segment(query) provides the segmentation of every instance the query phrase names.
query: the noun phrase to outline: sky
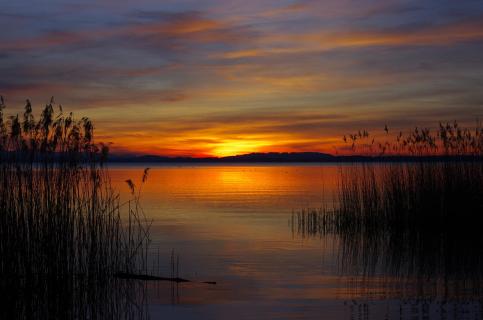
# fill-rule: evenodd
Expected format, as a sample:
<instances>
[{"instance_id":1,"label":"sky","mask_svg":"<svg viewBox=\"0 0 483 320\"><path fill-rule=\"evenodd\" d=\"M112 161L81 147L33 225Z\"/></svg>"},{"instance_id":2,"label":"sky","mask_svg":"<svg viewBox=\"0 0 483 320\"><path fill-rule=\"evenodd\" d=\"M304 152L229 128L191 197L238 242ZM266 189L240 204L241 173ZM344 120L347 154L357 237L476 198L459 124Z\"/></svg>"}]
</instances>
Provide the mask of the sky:
<instances>
[{"instance_id":1,"label":"sky","mask_svg":"<svg viewBox=\"0 0 483 320\"><path fill-rule=\"evenodd\" d=\"M155 0L10 1L2 0L0 15L0 93L6 100L8 114L20 113L28 97L38 110L54 95L56 102L79 117L87 116L94 121L97 141L112 142L111 148L115 153L148 154L179 156L222 156L256 152L295 152L314 151L340 153L345 150L341 136L362 129L377 132L387 125L397 131L417 126L436 127L439 121L454 121L470 124L483 117L483 0L420 0L416 1L330 0L206 0Z\"/></svg>"}]
</instances>

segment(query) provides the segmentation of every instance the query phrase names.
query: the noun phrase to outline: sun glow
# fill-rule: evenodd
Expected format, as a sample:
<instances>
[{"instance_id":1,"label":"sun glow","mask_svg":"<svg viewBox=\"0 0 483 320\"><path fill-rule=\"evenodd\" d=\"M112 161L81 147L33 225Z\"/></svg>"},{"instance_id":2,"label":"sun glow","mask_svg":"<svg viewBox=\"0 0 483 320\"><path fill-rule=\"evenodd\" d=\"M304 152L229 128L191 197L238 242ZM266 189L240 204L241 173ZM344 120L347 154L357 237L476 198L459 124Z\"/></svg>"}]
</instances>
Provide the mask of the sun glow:
<instances>
[{"instance_id":1,"label":"sun glow","mask_svg":"<svg viewBox=\"0 0 483 320\"><path fill-rule=\"evenodd\" d=\"M270 143L263 141L258 141L236 140L224 140L215 147L212 152L216 156L221 157L237 155L260 151L260 148L270 146Z\"/></svg>"}]
</instances>

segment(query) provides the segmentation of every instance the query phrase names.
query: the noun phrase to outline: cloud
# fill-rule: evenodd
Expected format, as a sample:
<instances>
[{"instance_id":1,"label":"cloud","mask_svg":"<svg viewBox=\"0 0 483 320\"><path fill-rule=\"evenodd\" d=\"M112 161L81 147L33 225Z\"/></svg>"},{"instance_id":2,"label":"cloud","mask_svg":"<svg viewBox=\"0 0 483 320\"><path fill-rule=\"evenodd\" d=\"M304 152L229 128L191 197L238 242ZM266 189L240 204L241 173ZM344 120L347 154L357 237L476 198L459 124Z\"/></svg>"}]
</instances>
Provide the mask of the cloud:
<instances>
[{"instance_id":1,"label":"cloud","mask_svg":"<svg viewBox=\"0 0 483 320\"><path fill-rule=\"evenodd\" d=\"M261 16L268 17L268 18L272 17L276 17L282 15L291 15L295 13L301 12L305 12L308 8L306 1L297 1L297 2L286 5L272 9L270 9L262 13Z\"/></svg>"},{"instance_id":2,"label":"cloud","mask_svg":"<svg viewBox=\"0 0 483 320\"><path fill-rule=\"evenodd\" d=\"M477 20L435 25L415 26L386 29L367 29L361 28L350 30L323 30L311 31L300 34L270 34L260 39L258 46L225 52L220 55L221 58L230 59L253 58L257 57L299 54L305 52L320 52L345 48L352 48L404 46L427 46L450 45L462 42L477 41L483 41L483 23L480 16Z\"/></svg>"},{"instance_id":3,"label":"cloud","mask_svg":"<svg viewBox=\"0 0 483 320\"><path fill-rule=\"evenodd\" d=\"M437 45L447 45L460 42L483 40L483 23L481 19L477 21L455 23L443 25L422 27L415 30L407 30L403 28L381 31L356 31L331 35L311 36L325 43L333 43L337 46L347 46L351 47L366 46L388 46Z\"/></svg>"},{"instance_id":4,"label":"cloud","mask_svg":"<svg viewBox=\"0 0 483 320\"><path fill-rule=\"evenodd\" d=\"M384 17L390 16L394 16L398 17L404 14L410 14L419 12L424 10L424 3L392 3L389 1L384 1L373 5L369 7L365 11L361 12L360 17L366 18L366 19L383 16Z\"/></svg>"},{"instance_id":5,"label":"cloud","mask_svg":"<svg viewBox=\"0 0 483 320\"><path fill-rule=\"evenodd\" d=\"M150 17L141 21L127 21L123 23L105 25L69 31L52 30L33 37L26 37L0 44L0 49L7 51L15 51L49 49L59 47L69 48L76 45L89 46L89 42L93 47L100 40L114 46L116 41L127 41L130 46L139 45L142 49L143 45L151 45L155 42L159 47L176 48L176 43L185 41L195 43L232 43L246 38L245 30L231 26L221 21L204 17L200 12L189 12L171 13L163 12L155 14L137 13L140 17Z\"/></svg>"}]
</instances>

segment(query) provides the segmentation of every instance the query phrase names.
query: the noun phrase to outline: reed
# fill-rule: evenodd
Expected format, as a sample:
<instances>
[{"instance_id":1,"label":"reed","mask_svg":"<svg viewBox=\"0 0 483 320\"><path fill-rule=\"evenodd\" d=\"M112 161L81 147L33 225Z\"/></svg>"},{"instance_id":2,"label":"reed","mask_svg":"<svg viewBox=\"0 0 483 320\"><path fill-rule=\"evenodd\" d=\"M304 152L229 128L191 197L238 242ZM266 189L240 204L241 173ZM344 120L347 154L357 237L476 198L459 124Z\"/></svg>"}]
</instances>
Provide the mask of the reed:
<instances>
[{"instance_id":1,"label":"reed","mask_svg":"<svg viewBox=\"0 0 483 320\"><path fill-rule=\"evenodd\" d=\"M456 124L440 124L438 132L433 133L428 129L416 129L407 135L399 134L395 143L390 141L379 144L384 152L391 150L396 153L411 157L411 162L373 162L341 167L337 198L331 208L296 212L292 218L294 231L303 236L334 236L341 242L340 265L343 271L364 276L386 275L391 279L397 279L420 284L431 280L439 286L443 282L445 290L458 287L467 292L478 292L483 279L483 259L481 252L483 245L483 164L483 129L479 126L472 130L461 128ZM369 138L368 134L360 134L361 138Z\"/></svg>"},{"instance_id":2,"label":"reed","mask_svg":"<svg viewBox=\"0 0 483 320\"><path fill-rule=\"evenodd\" d=\"M0 106L0 283L10 299L3 299L0 312L13 318L102 318L105 312L124 318L118 313L129 304L126 299L135 299L129 293L135 284L115 279L114 274L118 272L142 272L146 264L147 246L149 242L149 226L140 208L138 194L133 193L133 199L122 205L118 194L111 185L108 170L104 164L108 154L108 146L94 141L94 126L88 118L75 119L72 113L65 115L61 106L55 106L53 99L44 107L38 120L34 117L31 104L28 100L23 115L6 118L4 112L5 104L2 97Z\"/></svg>"}]
</instances>

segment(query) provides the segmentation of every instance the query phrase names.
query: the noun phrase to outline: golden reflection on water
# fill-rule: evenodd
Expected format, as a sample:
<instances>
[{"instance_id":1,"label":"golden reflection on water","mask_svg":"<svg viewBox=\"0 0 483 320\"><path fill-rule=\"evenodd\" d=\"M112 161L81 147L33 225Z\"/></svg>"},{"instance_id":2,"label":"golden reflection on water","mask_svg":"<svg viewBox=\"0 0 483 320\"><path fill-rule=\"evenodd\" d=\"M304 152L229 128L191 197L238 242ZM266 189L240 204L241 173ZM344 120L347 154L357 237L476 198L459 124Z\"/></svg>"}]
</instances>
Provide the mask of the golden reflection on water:
<instances>
[{"instance_id":1,"label":"golden reflection on water","mask_svg":"<svg viewBox=\"0 0 483 320\"><path fill-rule=\"evenodd\" d=\"M239 241L265 240L265 243L253 243L252 248L268 245L289 248L294 245L291 234L287 230L287 222L292 211L310 207L317 208L332 201L338 170L337 166L276 166L270 165L248 166L206 166L160 166L152 168L147 181L142 190L142 203L149 218L154 219L156 227L165 229L169 226L176 226L176 230L164 230L175 236L195 237L205 239L235 239ZM124 180L133 179L135 185L139 185L143 167L113 167L110 172L115 187L120 190L124 199L128 197L129 189Z\"/></svg>"},{"instance_id":2,"label":"golden reflection on water","mask_svg":"<svg viewBox=\"0 0 483 320\"><path fill-rule=\"evenodd\" d=\"M149 178L143 190L143 198L146 203L157 202L161 200L169 200L172 204L177 202L177 208L199 205L203 208L216 207L235 207L233 209L256 210L261 207L270 207L273 211L283 209L293 210L308 206L319 207L323 201L330 198L336 183L338 168L334 166L266 166L178 166L155 167L151 169ZM124 180L131 178L136 183L142 175L142 169L138 167L115 167L110 169L114 183L125 195L129 192Z\"/></svg>"},{"instance_id":3,"label":"golden reflection on water","mask_svg":"<svg viewBox=\"0 0 483 320\"><path fill-rule=\"evenodd\" d=\"M257 287L257 292L265 292L268 296L283 289L269 286L282 282L303 281L304 276L313 276L313 272L321 270L320 257L326 245L317 240L294 239L288 224L292 211L310 207L316 208L331 200L337 182L338 166L289 166L260 165L256 166L160 166L152 168L147 181L142 190L142 204L149 219L153 219L152 236L155 245L168 257L168 252L173 249L180 253L186 276L198 276L240 286L236 291L243 292L241 288L259 281L265 283L265 287ZM124 199L128 197L129 191L125 180L130 178L139 186L143 167L113 167L110 172L114 186L120 190Z\"/></svg>"},{"instance_id":4,"label":"golden reflection on water","mask_svg":"<svg viewBox=\"0 0 483 320\"><path fill-rule=\"evenodd\" d=\"M353 299L358 293L347 284L351 276L341 277L337 269L337 241L332 238L302 238L294 236L288 224L293 211L332 205L338 181L340 165L233 165L221 166L205 165L197 166L153 166L142 190L142 204L148 219L152 219L151 236L153 240L153 256L160 256L160 264L153 263L153 273L165 276L170 272L169 256L173 249L180 258L180 276L198 281L216 281L218 285L186 284L180 285L177 303L192 306L198 305L215 306L209 311L217 315L209 318L222 318L226 309L219 306L237 304L254 309L252 316L256 320L259 312L283 310L283 318L312 318L328 308L334 311L332 319L348 319L344 301ZM143 166L112 166L110 171L113 184L120 192L123 199L129 198L129 189L124 181L131 178L139 188ZM154 290L154 305L163 306L173 302L168 284L158 284ZM375 299L391 296L391 292L378 286L379 280L375 278L373 283L367 282ZM178 311L173 309L173 317L179 317Z\"/></svg>"}]
</instances>

